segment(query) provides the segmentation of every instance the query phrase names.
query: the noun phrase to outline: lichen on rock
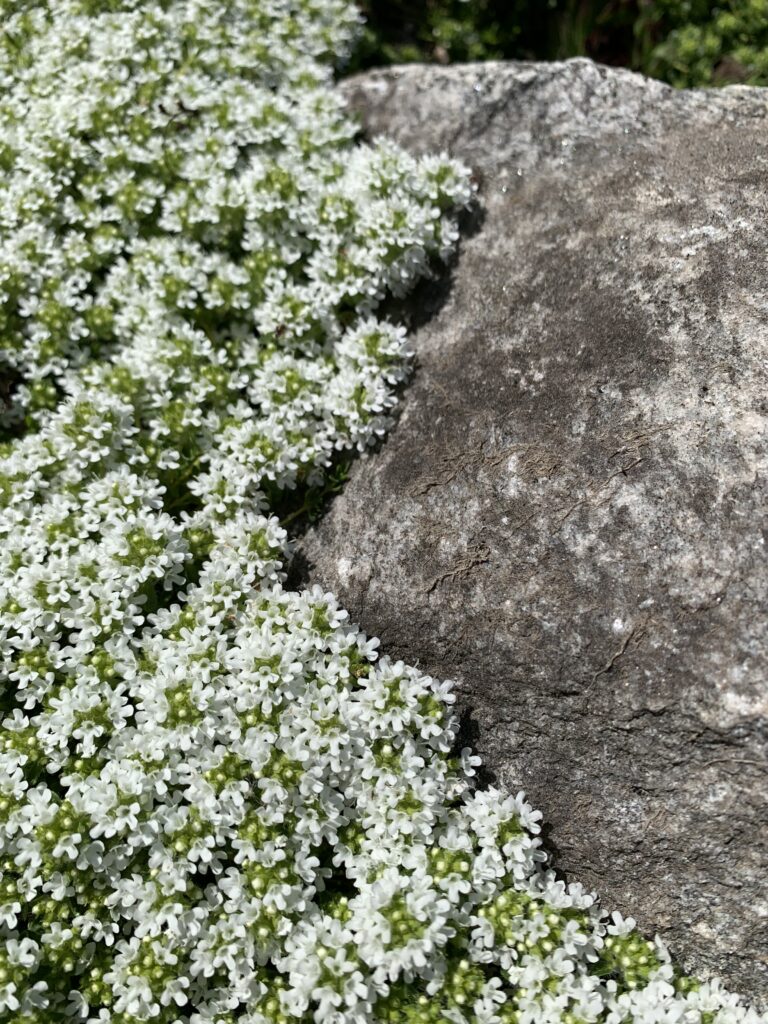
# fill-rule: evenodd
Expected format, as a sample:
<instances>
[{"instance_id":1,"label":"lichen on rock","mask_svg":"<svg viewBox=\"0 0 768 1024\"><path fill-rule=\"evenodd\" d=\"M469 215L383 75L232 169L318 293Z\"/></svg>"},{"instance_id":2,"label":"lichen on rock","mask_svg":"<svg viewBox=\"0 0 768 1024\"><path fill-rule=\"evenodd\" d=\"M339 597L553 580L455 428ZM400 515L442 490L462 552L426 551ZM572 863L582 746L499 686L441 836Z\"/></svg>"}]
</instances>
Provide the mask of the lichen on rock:
<instances>
[{"instance_id":1,"label":"lichen on rock","mask_svg":"<svg viewBox=\"0 0 768 1024\"><path fill-rule=\"evenodd\" d=\"M403 398L400 421L376 456L360 461L329 514L301 543L310 577L333 589L357 621L381 638L385 649L437 676L457 679L458 708L489 772L504 786L522 786L545 815L556 866L665 939L685 966L768 1000L768 836L767 569L765 556L767 343L764 196L766 101L764 89L679 92L632 74L578 60L553 65L499 64L373 71L341 84L371 138L388 135L415 153L445 149L471 166L480 186L481 211L464 240L451 277L421 288L410 304L417 371Z\"/></svg>"}]
</instances>

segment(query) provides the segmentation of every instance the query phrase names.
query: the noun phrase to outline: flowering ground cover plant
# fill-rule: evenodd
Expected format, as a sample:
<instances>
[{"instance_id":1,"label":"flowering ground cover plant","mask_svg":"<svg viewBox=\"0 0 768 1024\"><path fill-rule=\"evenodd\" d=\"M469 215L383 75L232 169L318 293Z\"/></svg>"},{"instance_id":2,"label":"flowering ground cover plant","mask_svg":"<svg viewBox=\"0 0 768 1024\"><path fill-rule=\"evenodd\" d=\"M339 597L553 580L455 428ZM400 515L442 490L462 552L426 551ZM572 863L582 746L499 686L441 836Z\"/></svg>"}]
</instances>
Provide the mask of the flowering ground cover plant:
<instances>
[{"instance_id":1,"label":"flowering ground cover plant","mask_svg":"<svg viewBox=\"0 0 768 1024\"><path fill-rule=\"evenodd\" d=\"M645 940L621 916L604 917L590 895L553 877L537 837L539 816L523 799L473 787L475 757L457 748L449 687L379 653L327 593L285 590L286 531L277 514L286 494L319 486L341 451L364 448L383 433L408 361L404 331L375 314L384 296L405 290L457 241L456 212L471 199L467 171L444 157L413 159L392 145L360 146L331 86L331 68L355 35L355 10L342 0L0 0L0 318L5 386L0 467L0 650L3 688L0 739L0 1020L20 1024L291 1024L578 1024L659 1021L722 1024L759 1020L715 982L700 984L676 973L662 944Z\"/></svg>"}]
</instances>

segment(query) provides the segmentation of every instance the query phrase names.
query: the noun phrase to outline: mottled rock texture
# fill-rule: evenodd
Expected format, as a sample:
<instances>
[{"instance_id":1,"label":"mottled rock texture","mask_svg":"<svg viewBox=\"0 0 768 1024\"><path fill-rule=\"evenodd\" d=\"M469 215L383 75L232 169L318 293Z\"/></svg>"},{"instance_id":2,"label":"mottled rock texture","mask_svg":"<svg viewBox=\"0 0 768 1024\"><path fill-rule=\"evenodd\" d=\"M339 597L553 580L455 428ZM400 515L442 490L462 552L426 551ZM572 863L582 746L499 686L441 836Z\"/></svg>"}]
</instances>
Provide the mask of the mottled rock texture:
<instances>
[{"instance_id":1,"label":"mottled rock texture","mask_svg":"<svg viewBox=\"0 0 768 1024\"><path fill-rule=\"evenodd\" d=\"M356 463L350 481L319 526L305 536L298 556L308 579L333 589L384 649L440 677L455 678L468 735L501 786L524 789L549 823L546 835L559 871L598 890L607 906L634 915L644 929L665 936L682 965L705 976L715 972L763 1006L768 992L768 644L765 540L768 317L768 92L742 87L684 94L631 74L577 61L551 65L491 64L444 69L416 67L364 74L341 86L371 137L384 133L418 153L444 149L467 162L476 174L482 211L471 220L452 277L423 288L409 305L417 355L415 376L404 394L399 421L380 451Z\"/></svg>"}]
</instances>

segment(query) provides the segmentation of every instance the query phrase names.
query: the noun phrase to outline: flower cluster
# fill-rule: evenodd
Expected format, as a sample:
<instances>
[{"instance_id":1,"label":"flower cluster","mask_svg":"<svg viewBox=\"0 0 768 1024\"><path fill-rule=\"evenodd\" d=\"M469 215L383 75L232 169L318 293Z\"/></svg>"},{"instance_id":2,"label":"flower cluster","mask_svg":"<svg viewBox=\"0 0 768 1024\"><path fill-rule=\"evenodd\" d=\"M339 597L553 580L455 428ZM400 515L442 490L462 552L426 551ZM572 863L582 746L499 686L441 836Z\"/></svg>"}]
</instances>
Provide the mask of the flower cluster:
<instances>
[{"instance_id":1,"label":"flower cluster","mask_svg":"<svg viewBox=\"0 0 768 1024\"><path fill-rule=\"evenodd\" d=\"M385 295L404 291L455 243L457 212L471 197L466 170L445 157L414 159L392 145L360 146L331 86L331 65L355 34L356 14L344 0L0 0L0 166L0 317L4 379L0 467L0 1020L15 1024L582 1024L668 1021L683 1024L745 1024L759 1019L717 986L679 977L663 947L638 935L631 922L601 914L591 896L554 878L538 839L538 816L525 801L472 785L477 758L458 748L449 687L379 653L328 593L285 590L288 538L278 513L285 495L319 484L341 450L362 449L383 434L408 360L404 331L375 313Z\"/></svg>"}]
</instances>

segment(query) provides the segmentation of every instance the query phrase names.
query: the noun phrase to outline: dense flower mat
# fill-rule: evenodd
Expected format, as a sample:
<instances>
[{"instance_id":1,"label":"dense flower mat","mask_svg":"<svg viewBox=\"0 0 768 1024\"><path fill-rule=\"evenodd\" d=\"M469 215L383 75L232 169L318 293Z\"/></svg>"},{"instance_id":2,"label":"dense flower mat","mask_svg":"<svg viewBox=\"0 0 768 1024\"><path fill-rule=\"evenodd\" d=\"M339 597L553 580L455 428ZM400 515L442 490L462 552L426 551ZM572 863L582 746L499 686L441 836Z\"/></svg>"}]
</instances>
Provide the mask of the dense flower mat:
<instances>
[{"instance_id":1,"label":"dense flower mat","mask_svg":"<svg viewBox=\"0 0 768 1024\"><path fill-rule=\"evenodd\" d=\"M319 1024L576 1024L662 1021L707 1024L758 1020L718 987L677 976L662 945L639 937L630 921L602 916L590 896L553 878L537 838L539 816L522 799L472 789L474 756L457 751L449 688L378 653L328 594L284 590L287 537L275 512L286 491L318 485L339 450L364 447L382 433L407 361L403 330L374 316L384 295L403 291L457 240L455 213L470 200L467 171L445 158L413 159L391 145L359 146L331 86L331 69L357 28L353 6L339 0L1 0L0 46L0 321L3 363L0 648L3 667L0 792L0 1021L19 1023L271 1024L313 1020Z\"/></svg>"}]
</instances>

